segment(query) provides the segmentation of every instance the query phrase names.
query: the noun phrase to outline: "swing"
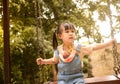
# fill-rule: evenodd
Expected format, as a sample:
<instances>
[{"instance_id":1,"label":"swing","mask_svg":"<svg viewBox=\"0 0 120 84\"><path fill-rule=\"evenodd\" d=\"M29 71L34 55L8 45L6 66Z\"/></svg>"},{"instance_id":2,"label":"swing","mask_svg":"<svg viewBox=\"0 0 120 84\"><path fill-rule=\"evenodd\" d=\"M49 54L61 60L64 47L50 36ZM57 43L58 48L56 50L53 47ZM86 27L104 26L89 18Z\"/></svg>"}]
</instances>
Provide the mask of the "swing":
<instances>
[{"instance_id":1,"label":"swing","mask_svg":"<svg viewBox=\"0 0 120 84\"><path fill-rule=\"evenodd\" d=\"M114 45L112 51L113 51L112 54L113 52L114 65L113 69L115 73L115 75L108 76L100 77L86 78L85 80L86 84L120 84L120 60L119 53L117 51L117 46L114 42ZM108 11L110 22L110 26L112 30L111 33L111 37L114 38L113 33L112 23L112 19L111 16L112 18L111 14L110 5L110 0L107 0L108 7Z\"/></svg>"},{"instance_id":2,"label":"swing","mask_svg":"<svg viewBox=\"0 0 120 84\"><path fill-rule=\"evenodd\" d=\"M38 59L40 57L40 50L39 50L40 48L39 48L39 30L41 30L40 32L42 33L43 28L42 29L41 10L40 10L40 0L34 0L34 8L35 8L35 19L37 20L35 21L36 22L35 24L36 24L36 37L38 38L36 40L37 43L36 44L37 46L36 47L37 47L37 56L38 56ZM45 78L43 77L44 73L42 73L42 66L39 66L40 74L39 74L39 77L37 77L38 80L37 80L37 84L43 84L44 83L44 80ZM53 69L53 71L55 74L54 74L55 75L56 73L55 73L55 65L52 65L52 69ZM46 70L46 74L48 75L47 71L48 71L48 69L47 66L44 66ZM43 53L45 59L46 58L45 53ZM49 84L50 81L46 82L46 84ZM43 36L42 36L42 41L44 40ZM54 80L56 80L55 78L57 78L54 76ZM49 79L46 77L47 80ZM42 34L43 35L43 34ZM44 50L44 49L43 49ZM38 82L39 81L39 82Z\"/></svg>"},{"instance_id":3,"label":"swing","mask_svg":"<svg viewBox=\"0 0 120 84\"><path fill-rule=\"evenodd\" d=\"M35 14L35 18L36 22L35 20L36 24L35 22L36 26L36 41L37 55L39 59L40 55L40 51L39 48L40 50L39 45L39 29L43 30L42 29L42 24L41 26L42 23L40 15L41 17L40 13L41 15L39 1L35 0L34 0L34 4ZM43 75L41 66L39 66L39 74L40 72L39 76L36 77L37 80L36 81L37 84L43 84L43 80L42 77L43 79L42 75Z\"/></svg>"},{"instance_id":4,"label":"swing","mask_svg":"<svg viewBox=\"0 0 120 84\"><path fill-rule=\"evenodd\" d=\"M119 76L120 72L120 59L118 55L119 55L117 51L117 47L118 46L114 45L113 50L114 65L113 69L115 72L115 76L113 75L109 76L99 77L85 78L85 83L88 84L120 84L120 74ZM41 23L42 25L42 23L40 15L41 17L40 13L41 15L39 3L37 0L35 0L35 13L36 21L37 29L36 27L37 37L37 44L39 44L38 42L39 40L38 35L38 31L39 25L41 29L42 27ZM57 84L57 81L52 81L54 82L49 81L45 83L44 84ZM39 47L37 46L38 51L37 52L38 57L40 57L39 52ZM53 66L53 67L53 71L55 71L56 73L55 66ZM40 79L40 84L43 84L43 83L43 81L42 83ZM56 78L54 73L54 80ZM41 70L40 67L39 69ZM42 78L41 76L40 78Z\"/></svg>"},{"instance_id":5,"label":"swing","mask_svg":"<svg viewBox=\"0 0 120 84\"><path fill-rule=\"evenodd\" d=\"M107 76L98 77L86 78L85 81L86 84L120 84L120 66L119 68L120 64L120 60L119 53L117 51L117 45L114 45L112 49L112 52L114 61L114 65L113 69L115 73L115 75L111 75Z\"/></svg>"}]
</instances>

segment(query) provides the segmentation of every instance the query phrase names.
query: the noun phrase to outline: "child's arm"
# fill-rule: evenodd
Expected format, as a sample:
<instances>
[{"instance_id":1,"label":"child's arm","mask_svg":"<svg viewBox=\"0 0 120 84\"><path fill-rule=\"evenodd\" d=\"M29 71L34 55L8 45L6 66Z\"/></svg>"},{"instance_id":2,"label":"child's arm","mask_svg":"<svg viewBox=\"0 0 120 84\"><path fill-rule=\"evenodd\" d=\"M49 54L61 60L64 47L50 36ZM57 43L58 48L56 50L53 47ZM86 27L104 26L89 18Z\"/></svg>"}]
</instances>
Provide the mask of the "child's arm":
<instances>
[{"instance_id":1,"label":"child's arm","mask_svg":"<svg viewBox=\"0 0 120 84\"><path fill-rule=\"evenodd\" d=\"M83 55L88 55L94 51L97 50L105 48L109 46L115 45L113 44L117 42L115 41L117 40L113 39L105 43L97 43L93 45L86 46L82 46L81 49L81 53L85 54Z\"/></svg>"},{"instance_id":2,"label":"child's arm","mask_svg":"<svg viewBox=\"0 0 120 84\"><path fill-rule=\"evenodd\" d=\"M116 40L114 39L111 40L105 43L99 43L92 45L93 49L93 51L105 48L109 46L113 46L116 42Z\"/></svg>"},{"instance_id":3,"label":"child's arm","mask_svg":"<svg viewBox=\"0 0 120 84\"><path fill-rule=\"evenodd\" d=\"M58 59L54 56L54 57L47 59L38 58L36 59L37 65L48 64L54 64L58 63Z\"/></svg>"}]
</instances>

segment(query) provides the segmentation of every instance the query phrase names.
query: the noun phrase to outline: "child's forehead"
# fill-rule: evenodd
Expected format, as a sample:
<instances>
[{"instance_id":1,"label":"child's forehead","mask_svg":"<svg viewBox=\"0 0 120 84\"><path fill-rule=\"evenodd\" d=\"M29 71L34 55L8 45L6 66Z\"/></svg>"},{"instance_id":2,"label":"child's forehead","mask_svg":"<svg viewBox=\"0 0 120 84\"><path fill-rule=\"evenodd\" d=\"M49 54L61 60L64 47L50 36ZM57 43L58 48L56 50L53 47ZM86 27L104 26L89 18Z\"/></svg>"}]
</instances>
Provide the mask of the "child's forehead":
<instances>
[{"instance_id":1,"label":"child's forehead","mask_svg":"<svg viewBox=\"0 0 120 84\"><path fill-rule=\"evenodd\" d=\"M72 25L61 25L61 30L75 30L74 26Z\"/></svg>"},{"instance_id":2,"label":"child's forehead","mask_svg":"<svg viewBox=\"0 0 120 84\"><path fill-rule=\"evenodd\" d=\"M67 28L63 26L62 28L61 26L61 32L66 31L72 31L76 29L72 28Z\"/></svg>"}]
</instances>

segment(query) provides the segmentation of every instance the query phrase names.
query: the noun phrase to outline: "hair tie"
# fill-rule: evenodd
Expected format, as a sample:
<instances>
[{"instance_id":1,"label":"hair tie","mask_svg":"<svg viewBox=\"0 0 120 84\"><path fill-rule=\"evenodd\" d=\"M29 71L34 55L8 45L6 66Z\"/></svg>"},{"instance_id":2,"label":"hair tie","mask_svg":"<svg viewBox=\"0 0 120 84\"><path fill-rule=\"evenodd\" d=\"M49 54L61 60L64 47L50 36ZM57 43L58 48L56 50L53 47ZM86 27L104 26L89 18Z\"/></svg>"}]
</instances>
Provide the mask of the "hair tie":
<instances>
[{"instance_id":1,"label":"hair tie","mask_svg":"<svg viewBox=\"0 0 120 84\"><path fill-rule=\"evenodd\" d=\"M54 30L55 35L57 32L57 30Z\"/></svg>"}]
</instances>

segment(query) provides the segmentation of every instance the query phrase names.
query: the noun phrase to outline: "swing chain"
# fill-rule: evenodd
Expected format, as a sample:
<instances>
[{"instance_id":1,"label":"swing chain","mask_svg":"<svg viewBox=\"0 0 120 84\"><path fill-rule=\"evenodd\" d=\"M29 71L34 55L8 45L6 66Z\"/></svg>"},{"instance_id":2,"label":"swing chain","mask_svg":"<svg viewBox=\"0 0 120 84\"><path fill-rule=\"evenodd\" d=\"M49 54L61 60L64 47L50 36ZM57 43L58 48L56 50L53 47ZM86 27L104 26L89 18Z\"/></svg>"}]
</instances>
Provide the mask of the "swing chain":
<instances>
[{"instance_id":1,"label":"swing chain","mask_svg":"<svg viewBox=\"0 0 120 84\"><path fill-rule=\"evenodd\" d=\"M117 51L117 46L115 42L112 49L113 53L114 65L113 69L115 73L115 75L116 75L120 74L120 60L119 55Z\"/></svg>"}]
</instances>

